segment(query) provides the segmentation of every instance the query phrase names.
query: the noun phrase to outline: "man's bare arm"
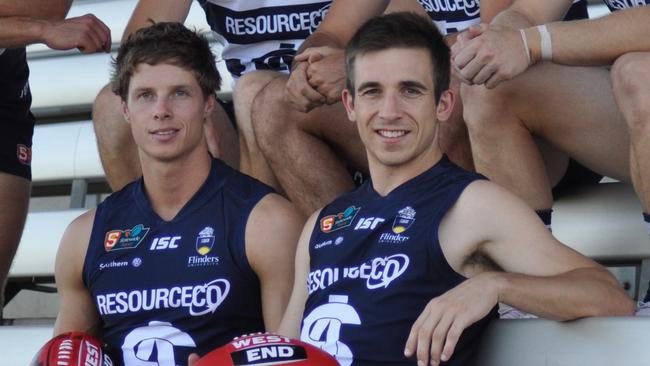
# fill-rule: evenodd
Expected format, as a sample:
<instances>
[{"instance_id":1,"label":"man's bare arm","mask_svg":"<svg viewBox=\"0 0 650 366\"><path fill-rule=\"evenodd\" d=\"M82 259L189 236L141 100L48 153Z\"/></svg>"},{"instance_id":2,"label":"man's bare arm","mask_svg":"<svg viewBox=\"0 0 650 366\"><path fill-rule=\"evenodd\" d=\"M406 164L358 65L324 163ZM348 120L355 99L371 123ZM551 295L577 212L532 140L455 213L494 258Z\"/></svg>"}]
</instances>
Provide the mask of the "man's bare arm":
<instances>
[{"instance_id":1,"label":"man's bare arm","mask_svg":"<svg viewBox=\"0 0 650 366\"><path fill-rule=\"evenodd\" d=\"M111 47L111 37L109 28L92 14L87 14L83 16L62 20L50 20L30 18L21 16L0 18L0 48L19 47L35 43L42 43L53 49L64 50L78 48L82 53L109 52Z\"/></svg>"},{"instance_id":2,"label":"man's bare arm","mask_svg":"<svg viewBox=\"0 0 650 366\"><path fill-rule=\"evenodd\" d=\"M90 236L95 213L94 210L85 213L73 221L66 230L61 241L56 258L55 269L55 277L57 289L59 296L59 311L54 329L55 335L71 331L83 331L101 338L101 320L89 291L85 286L82 279L83 266Z\"/></svg>"},{"instance_id":3,"label":"man's bare arm","mask_svg":"<svg viewBox=\"0 0 650 366\"><path fill-rule=\"evenodd\" d=\"M469 222L475 223L475 230L463 234L461 247L468 248L468 252L460 253L456 247L450 260L453 268L469 278L489 270L474 265L466 259L478 254L490 259L504 272L517 273L524 277L505 275L505 279L513 282L500 289L499 300L526 311L553 319L564 320L587 316L620 315L632 310L632 303L613 276L596 263L556 240L543 225L537 216L522 200L497 185L487 181L478 181L468 187L443 223L450 225L442 230L441 239L448 243L457 241L450 236L452 232ZM514 283L525 279L530 284Z\"/></svg>"},{"instance_id":4,"label":"man's bare arm","mask_svg":"<svg viewBox=\"0 0 650 366\"><path fill-rule=\"evenodd\" d=\"M64 19L70 8L73 0L0 0L0 18L7 17L28 17L37 19L56 20L60 20Z\"/></svg>"},{"instance_id":5,"label":"man's bare arm","mask_svg":"<svg viewBox=\"0 0 650 366\"><path fill-rule=\"evenodd\" d=\"M139 29L151 25L150 19L156 22L178 22L183 23L186 19L191 7L192 0L140 0L136 6L126 27L122 39L123 43L129 35Z\"/></svg>"},{"instance_id":6,"label":"man's bare arm","mask_svg":"<svg viewBox=\"0 0 650 366\"><path fill-rule=\"evenodd\" d=\"M267 331L275 331L279 325L291 294L291 287L293 282L295 250L301 228L304 222L304 218L290 202L276 194L269 194L258 203L251 213L246 226L246 251L249 262L260 280L262 305L265 325Z\"/></svg>"},{"instance_id":7,"label":"man's bare arm","mask_svg":"<svg viewBox=\"0 0 650 366\"><path fill-rule=\"evenodd\" d=\"M530 313L557 320L566 320L589 316L632 315L635 306L611 274L594 262L560 243L551 235L533 211L521 200L497 185L487 181L479 181L471 184L444 218L439 229L439 238L445 257L453 269L469 279L442 295L431 300L413 326L406 344L407 354L417 354L418 359L427 363L430 356L435 360L449 360L458 340L465 329L488 314L499 301ZM490 267L483 263L494 263Z\"/></svg>"},{"instance_id":8,"label":"man's bare arm","mask_svg":"<svg viewBox=\"0 0 650 366\"><path fill-rule=\"evenodd\" d=\"M465 32L459 36L457 41L452 48L452 63L458 75L466 84L484 84L489 88L493 88L503 81L511 79L526 70L532 63L527 55L519 30L531 26L561 19L572 4L572 0L548 0L544 1L530 0L515 0L512 5L494 17L489 26L485 24L470 27L469 31ZM539 43L541 39L538 34L532 34L529 43Z\"/></svg>"},{"instance_id":9,"label":"man's bare arm","mask_svg":"<svg viewBox=\"0 0 650 366\"><path fill-rule=\"evenodd\" d=\"M561 20L565 15L572 4L572 0L547 0L543 1L533 0L514 0L508 8L494 15L490 24L513 29L519 29L534 25L541 24L552 21Z\"/></svg>"},{"instance_id":10,"label":"man's bare arm","mask_svg":"<svg viewBox=\"0 0 650 366\"><path fill-rule=\"evenodd\" d=\"M550 33L552 42L552 61L559 64L572 65L610 65L623 54L631 52L650 52L650 37L629 35L646 35L650 33L650 7L645 6L615 12L606 16L599 18L587 20L566 22L556 22L547 24L547 28ZM525 30L530 41L531 55L534 62L539 61L541 57L540 46L537 29L531 28Z\"/></svg>"},{"instance_id":11,"label":"man's bare arm","mask_svg":"<svg viewBox=\"0 0 650 366\"><path fill-rule=\"evenodd\" d=\"M313 214L306 222L300 237L295 258L295 277L290 300L277 333L293 338L299 338L300 334L300 327L304 311L304 307L308 296L307 279L309 272L310 255L309 254L309 243L316 220L320 210Z\"/></svg>"},{"instance_id":12,"label":"man's bare arm","mask_svg":"<svg viewBox=\"0 0 650 366\"><path fill-rule=\"evenodd\" d=\"M87 53L110 50L110 30L92 14L66 20L64 19L71 6L72 0L0 0L0 48L19 47L35 43L43 43L54 49L60 50L78 48L83 52Z\"/></svg>"}]
</instances>

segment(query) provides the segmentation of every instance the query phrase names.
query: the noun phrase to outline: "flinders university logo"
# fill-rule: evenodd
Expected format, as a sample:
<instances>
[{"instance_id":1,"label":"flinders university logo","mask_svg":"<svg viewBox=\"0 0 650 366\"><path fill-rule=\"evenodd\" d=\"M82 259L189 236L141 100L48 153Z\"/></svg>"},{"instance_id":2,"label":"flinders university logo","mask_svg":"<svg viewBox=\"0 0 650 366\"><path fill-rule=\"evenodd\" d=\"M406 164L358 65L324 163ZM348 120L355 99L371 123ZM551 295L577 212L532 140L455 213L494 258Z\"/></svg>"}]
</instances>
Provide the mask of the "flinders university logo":
<instances>
[{"instance_id":1,"label":"flinders university logo","mask_svg":"<svg viewBox=\"0 0 650 366\"><path fill-rule=\"evenodd\" d=\"M205 227L198 235L196 241L196 248L197 252L201 255L205 255L209 253L212 249L214 245L215 239L214 233L214 229L210 227Z\"/></svg>"},{"instance_id":2,"label":"flinders university logo","mask_svg":"<svg viewBox=\"0 0 650 366\"><path fill-rule=\"evenodd\" d=\"M393 223L392 230L395 234L400 234L407 230L411 226L415 220L416 211L412 207L408 206L398 211L398 215L395 218Z\"/></svg>"}]
</instances>

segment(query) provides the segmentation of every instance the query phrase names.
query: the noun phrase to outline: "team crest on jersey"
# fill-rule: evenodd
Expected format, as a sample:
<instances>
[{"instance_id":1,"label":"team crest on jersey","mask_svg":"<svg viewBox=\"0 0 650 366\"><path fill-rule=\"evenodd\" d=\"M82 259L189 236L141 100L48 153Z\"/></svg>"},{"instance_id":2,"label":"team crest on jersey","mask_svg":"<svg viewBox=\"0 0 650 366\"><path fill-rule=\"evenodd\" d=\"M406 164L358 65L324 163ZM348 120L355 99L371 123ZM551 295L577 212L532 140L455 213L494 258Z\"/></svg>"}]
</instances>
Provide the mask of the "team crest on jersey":
<instances>
[{"instance_id":1,"label":"team crest on jersey","mask_svg":"<svg viewBox=\"0 0 650 366\"><path fill-rule=\"evenodd\" d=\"M327 233L341 229L347 227L351 225L354 219L361 208L359 207L350 206L343 212L338 213L334 215L330 215L323 217L320 221L320 228L322 232Z\"/></svg>"},{"instance_id":2,"label":"team crest on jersey","mask_svg":"<svg viewBox=\"0 0 650 366\"><path fill-rule=\"evenodd\" d=\"M206 255L211 251L213 247L215 242L214 229L210 227L205 227L198 235L196 241L196 251L201 255Z\"/></svg>"},{"instance_id":3,"label":"team crest on jersey","mask_svg":"<svg viewBox=\"0 0 650 366\"><path fill-rule=\"evenodd\" d=\"M104 246L106 251L109 252L114 250L127 249L135 249L143 240L151 228L144 227L142 224L138 224L131 229L119 230L111 230L106 233Z\"/></svg>"},{"instance_id":4,"label":"team crest on jersey","mask_svg":"<svg viewBox=\"0 0 650 366\"><path fill-rule=\"evenodd\" d=\"M416 211L412 207L408 206L398 211L398 215L395 218L393 223L392 230L395 234L400 234L407 230L412 224L415 220Z\"/></svg>"}]
</instances>

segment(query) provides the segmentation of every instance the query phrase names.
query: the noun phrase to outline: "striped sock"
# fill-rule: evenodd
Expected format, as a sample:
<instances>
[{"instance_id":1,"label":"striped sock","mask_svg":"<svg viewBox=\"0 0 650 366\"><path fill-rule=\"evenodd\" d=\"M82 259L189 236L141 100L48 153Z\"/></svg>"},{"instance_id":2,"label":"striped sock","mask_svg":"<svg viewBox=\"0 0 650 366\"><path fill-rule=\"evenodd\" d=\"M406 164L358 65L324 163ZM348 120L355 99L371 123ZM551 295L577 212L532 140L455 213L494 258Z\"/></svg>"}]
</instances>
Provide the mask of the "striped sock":
<instances>
[{"instance_id":1,"label":"striped sock","mask_svg":"<svg viewBox=\"0 0 650 366\"><path fill-rule=\"evenodd\" d=\"M544 209L542 210L537 210L535 211L546 227L551 233L552 231L552 214L553 210L551 209Z\"/></svg>"}]
</instances>

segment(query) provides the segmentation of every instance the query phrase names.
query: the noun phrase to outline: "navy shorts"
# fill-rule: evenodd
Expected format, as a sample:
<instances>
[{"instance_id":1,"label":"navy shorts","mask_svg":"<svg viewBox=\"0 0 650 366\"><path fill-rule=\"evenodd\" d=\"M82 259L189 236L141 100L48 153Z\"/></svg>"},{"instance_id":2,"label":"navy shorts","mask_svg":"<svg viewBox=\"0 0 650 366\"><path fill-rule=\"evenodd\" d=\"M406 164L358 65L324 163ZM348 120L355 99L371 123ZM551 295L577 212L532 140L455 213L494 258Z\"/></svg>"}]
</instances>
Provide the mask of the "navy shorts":
<instances>
[{"instance_id":1,"label":"navy shorts","mask_svg":"<svg viewBox=\"0 0 650 366\"><path fill-rule=\"evenodd\" d=\"M5 49L0 55L0 126L2 130L0 134L0 171L25 178L31 181L31 155L32 139L35 121L34 117L30 111L31 103L31 95L28 82L29 70L26 61L25 48Z\"/></svg>"}]
</instances>

